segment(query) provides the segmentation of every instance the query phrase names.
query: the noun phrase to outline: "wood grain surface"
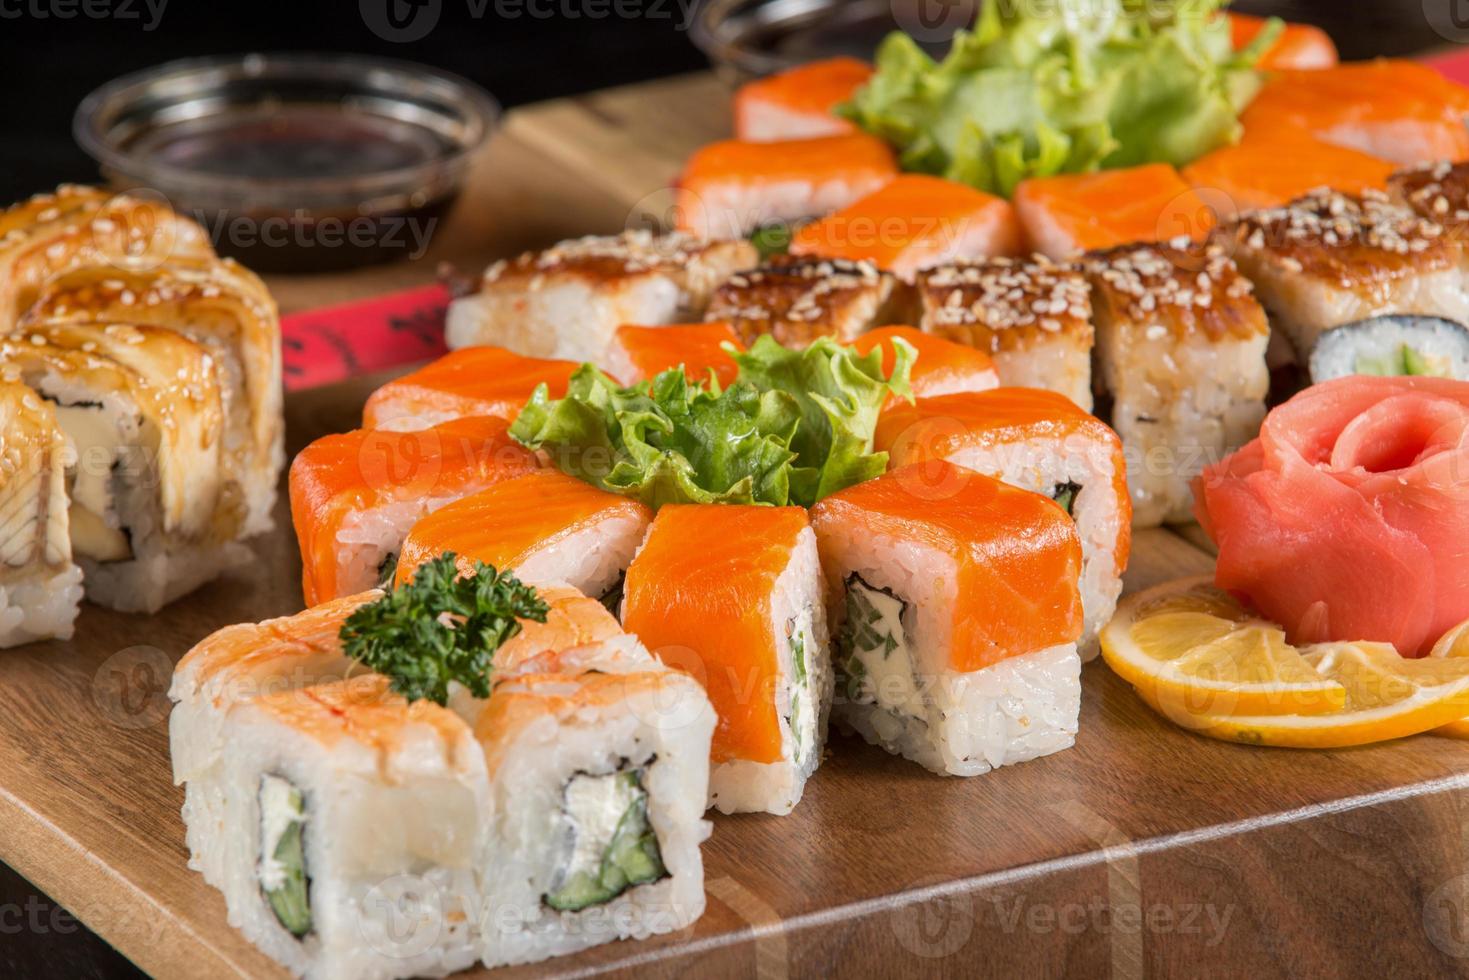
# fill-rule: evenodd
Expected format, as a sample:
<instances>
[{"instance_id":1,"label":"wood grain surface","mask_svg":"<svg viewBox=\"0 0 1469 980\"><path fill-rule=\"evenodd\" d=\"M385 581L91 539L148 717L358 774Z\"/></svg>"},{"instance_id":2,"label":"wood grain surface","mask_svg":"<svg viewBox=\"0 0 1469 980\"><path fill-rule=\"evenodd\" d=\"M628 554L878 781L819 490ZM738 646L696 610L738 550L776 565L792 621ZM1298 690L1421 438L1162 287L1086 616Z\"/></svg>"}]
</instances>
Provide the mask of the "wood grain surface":
<instances>
[{"instance_id":1,"label":"wood grain surface","mask_svg":"<svg viewBox=\"0 0 1469 980\"><path fill-rule=\"evenodd\" d=\"M708 912L685 934L611 946L496 976L573 975L614 969L644 976L1168 975L1312 976L1355 973L1375 962L1404 977L1463 973L1469 957L1469 744L1428 735L1358 750L1311 753L1243 747L1200 739L1157 718L1098 661L1085 667L1080 737L1070 751L968 780L940 778L852 739L837 738L792 816L718 817L705 853ZM222 624L294 612L300 607L299 562L283 503L276 532L255 542L256 563L147 619L85 607L75 640L0 652L0 858L54 897L146 971L160 977L280 976L280 971L227 925L222 897L186 868L179 790L170 783L165 692L172 665L195 641ZM573 234L613 230L694 144L723 132L727 112L719 83L700 76L519 111L479 164L470 192L428 258L421 263L309 280L278 276L270 283L289 310L423 283L441 260L473 270L490 258ZM1212 560L1196 530L1139 533L1127 581L1129 590L1209 570ZM381 377L293 395L286 406L290 449L356 423L362 400Z\"/></svg>"}]
</instances>

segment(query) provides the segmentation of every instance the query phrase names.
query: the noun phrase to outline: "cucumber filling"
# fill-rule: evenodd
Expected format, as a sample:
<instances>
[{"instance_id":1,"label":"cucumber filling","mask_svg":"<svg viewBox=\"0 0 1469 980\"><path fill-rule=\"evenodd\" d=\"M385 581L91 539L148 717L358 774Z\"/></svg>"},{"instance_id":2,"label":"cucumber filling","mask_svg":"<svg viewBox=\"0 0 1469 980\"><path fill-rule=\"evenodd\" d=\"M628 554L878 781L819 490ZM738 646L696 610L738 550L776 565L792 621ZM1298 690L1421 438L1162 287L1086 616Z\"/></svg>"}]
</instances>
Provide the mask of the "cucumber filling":
<instances>
[{"instance_id":1,"label":"cucumber filling","mask_svg":"<svg viewBox=\"0 0 1469 980\"><path fill-rule=\"evenodd\" d=\"M1420 352L1404 343L1394 352L1380 356L1358 355L1355 364L1356 373L1364 375L1387 376L1421 376L1448 377L1452 372L1452 363L1450 358Z\"/></svg>"},{"instance_id":2,"label":"cucumber filling","mask_svg":"<svg viewBox=\"0 0 1469 980\"><path fill-rule=\"evenodd\" d=\"M300 939L311 931L312 921L309 898L310 879L306 872L304 852L304 833L306 821L303 796L300 790L287 780L277 775L264 775L261 779L258 797L261 817L261 856L257 870L260 889L282 927Z\"/></svg>"},{"instance_id":3,"label":"cucumber filling","mask_svg":"<svg viewBox=\"0 0 1469 980\"><path fill-rule=\"evenodd\" d=\"M1058 484L1052 489L1051 496L1068 514L1074 516L1073 509L1076 497L1082 489L1081 485L1070 481Z\"/></svg>"},{"instance_id":4,"label":"cucumber filling","mask_svg":"<svg viewBox=\"0 0 1469 980\"><path fill-rule=\"evenodd\" d=\"M556 911L573 912L610 901L631 888L659 880L667 875L655 833L647 817L648 794L641 783L645 767L601 775L578 773L566 783L559 819L563 828L561 856L551 889L542 897L545 904Z\"/></svg>"},{"instance_id":5,"label":"cucumber filling","mask_svg":"<svg viewBox=\"0 0 1469 980\"><path fill-rule=\"evenodd\" d=\"M811 609L807 609L788 621L786 626L791 652L791 669L790 712L787 719L793 742L792 761L802 764L810 747L816 744L817 713L812 692L807 663L807 649L813 629Z\"/></svg>"},{"instance_id":6,"label":"cucumber filling","mask_svg":"<svg viewBox=\"0 0 1469 980\"><path fill-rule=\"evenodd\" d=\"M846 616L842 632L843 671L847 696L856 703L874 704L896 714L923 717L923 698L916 678L903 620L909 604L887 589L873 587L854 572L846 581Z\"/></svg>"}]
</instances>

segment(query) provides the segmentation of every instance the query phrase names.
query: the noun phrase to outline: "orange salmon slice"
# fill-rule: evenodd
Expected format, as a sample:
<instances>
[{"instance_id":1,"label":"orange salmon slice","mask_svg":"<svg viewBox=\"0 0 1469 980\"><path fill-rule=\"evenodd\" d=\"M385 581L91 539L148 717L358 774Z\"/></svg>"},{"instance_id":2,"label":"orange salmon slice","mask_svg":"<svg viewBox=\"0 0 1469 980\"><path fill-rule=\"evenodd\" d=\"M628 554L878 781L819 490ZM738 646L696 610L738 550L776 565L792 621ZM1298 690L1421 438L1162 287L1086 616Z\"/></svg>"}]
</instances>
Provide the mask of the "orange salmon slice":
<instances>
[{"instance_id":1,"label":"orange salmon slice","mask_svg":"<svg viewBox=\"0 0 1469 980\"><path fill-rule=\"evenodd\" d=\"M383 385L370 396L364 408L363 428L376 429L390 423L399 428L407 428L406 420L413 420L413 427L422 427L452 418L475 415L495 416L513 420L539 384L546 383L553 399L563 396L577 364L567 361L524 357L496 347L471 347L452 352L416 371Z\"/></svg>"},{"instance_id":2,"label":"orange salmon slice","mask_svg":"<svg viewBox=\"0 0 1469 980\"><path fill-rule=\"evenodd\" d=\"M1166 164L1151 164L1137 167L1025 180L1017 187L1013 202L1031 247L1055 260L1065 260L1085 251L1141 241L1168 241L1182 236L1195 241L1206 236L1218 221L1216 209L1185 182L1176 169Z\"/></svg>"}]
</instances>

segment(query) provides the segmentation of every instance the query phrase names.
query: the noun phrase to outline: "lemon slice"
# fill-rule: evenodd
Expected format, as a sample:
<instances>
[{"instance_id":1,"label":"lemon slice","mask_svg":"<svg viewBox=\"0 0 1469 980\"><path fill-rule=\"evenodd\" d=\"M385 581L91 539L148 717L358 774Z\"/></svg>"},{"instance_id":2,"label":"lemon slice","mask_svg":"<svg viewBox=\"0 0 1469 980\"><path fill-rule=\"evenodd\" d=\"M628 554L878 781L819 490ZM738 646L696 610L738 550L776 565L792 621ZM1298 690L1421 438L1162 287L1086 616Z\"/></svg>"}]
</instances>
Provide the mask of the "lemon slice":
<instances>
[{"instance_id":1,"label":"lemon slice","mask_svg":"<svg viewBox=\"0 0 1469 980\"><path fill-rule=\"evenodd\" d=\"M1338 711L1348 700L1343 684L1323 676L1289 643L1280 627L1254 617L1205 577L1166 584L1127 599L1101 635L1102 655L1113 671L1137 688L1146 701L1175 721L1191 726L1197 716L1313 714Z\"/></svg>"},{"instance_id":2,"label":"lemon slice","mask_svg":"<svg viewBox=\"0 0 1469 980\"><path fill-rule=\"evenodd\" d=\"M1411 735L1440 727L1469 715L1469 658L1402 658L1391 644L1364 642L1318 644L1301 649L1302 657L1323 677L1340 683L1346 693L1346 705L1339 711L1327 714L1274 716L1196 716L1183 722L1198 732L1212 737L1253 744L1303 748L1325 748L1358 745Z\"/></svg>"},{"instance_id":3,"label":"lemon slice","mask_svg":"<svg viewBox=\"0 0 1469 980\"><path fill-rule=\"evenodd\" d=\"M1448 631L1436 644L1428 656L1434 658L1469 657L1469 620ZM1469 739L1469 717L1446 724L1435 730L1435 734L1464 739Z\"/></svg>"}]
</instances>

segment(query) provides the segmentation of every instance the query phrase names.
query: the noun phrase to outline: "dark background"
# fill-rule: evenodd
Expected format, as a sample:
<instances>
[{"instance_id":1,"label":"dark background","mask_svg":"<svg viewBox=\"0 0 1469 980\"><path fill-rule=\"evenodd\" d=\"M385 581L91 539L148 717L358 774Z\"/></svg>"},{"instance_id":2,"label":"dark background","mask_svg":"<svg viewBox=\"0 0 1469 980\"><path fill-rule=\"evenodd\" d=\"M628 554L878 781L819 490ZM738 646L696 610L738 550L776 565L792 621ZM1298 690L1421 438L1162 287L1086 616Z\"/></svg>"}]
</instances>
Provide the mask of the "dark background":
<instances>
[{"instance_id":1,"label":"dark background","mask_svg":"<svg viewBox=\"0 0 1469 980\"><path fill-rule=\"evenodd\" d=\"M143 0L0 0L0 205L64 182L94 182L96 167L75 147L70 134L72 111L87 92L118 75L177 58L251 51L320 50L374 54L423 62L468 76L488 89L506 106L697 69L707 65L684 29L688 0L640 0L652 14L634 18L576 16L585 0L499 0L500 4L534 5L540 15L495 16L495 0L373 0L367 3L440 3L438 26L421 40L402 44L383 39L367 27L358 0L303 0L295 4L230 0L168 0L153 30L144 29L152 16ZM139 973L22 878L0 864L0 977L131 978ZM1421 0L1241 0L1235 8L1326 25L1346 58L1407 54L1447 44L1429 25ZM83 2L111 12L106 18L83 14ZM57 17L71 3L75 17Z\"/></svg>"}]
</instances>

